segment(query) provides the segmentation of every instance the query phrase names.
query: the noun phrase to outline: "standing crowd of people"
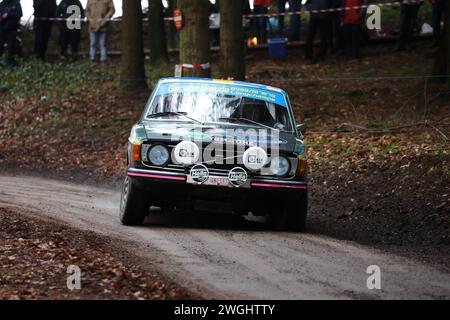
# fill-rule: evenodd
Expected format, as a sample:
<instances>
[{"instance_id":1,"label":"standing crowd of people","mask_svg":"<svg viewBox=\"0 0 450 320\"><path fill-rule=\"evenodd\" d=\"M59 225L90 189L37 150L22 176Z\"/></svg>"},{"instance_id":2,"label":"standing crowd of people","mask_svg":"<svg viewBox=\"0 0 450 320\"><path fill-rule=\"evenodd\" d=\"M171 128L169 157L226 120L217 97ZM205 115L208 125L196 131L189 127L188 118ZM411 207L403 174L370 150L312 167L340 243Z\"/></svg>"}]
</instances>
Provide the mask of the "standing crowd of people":
<instances>
[{"instance_id":1,"label":"standing crowd of people","mask_svg":"<svg viewBox=\"0 0 450 320\"><path fill-rule=\"evenodd\" d=\"M89 57L93 61L97 60L97 47L100 52L100 62L106 62L107 58L106 34L108 21L112 18L115 12L113 0L88 0L85 10L79 0L63 0L57 5L56 0L33 0L35 41L34 52L36 59L45 60L48 43L51 35L54 18L62 18L58 21L60 53L63 58L68 56L69 49L73 57L78 55L81 36L81 28L71 28L64 19L78 15L78 19L87 18L89 23L90 41ZM306 10L310 12L309 21L305 39L305 58L307 63L324 60L328 54L341 53L356 59L361 57L361 48L363 44L364 27L367 5L377 1L363 0L307 0L304 5ZM5 43L8 49L7 62L10 66L15 66L14 54L16 45L16 36L22 12L20 0L3 0L0 4L0 58L3 54ZM290 41L300 40L302 0L278 0L278 35L283 37L287 35ZM400 18L400 31L397 51L408 50L414 30L417 26L417 17L420 7L425 0L397 0L401 3ZM259 15L252 20L253 28L259 43L266 43L268 36L268 15L273 0L253 0L253 13ZM447 0L428 0L432 3L433 17L433 46L438 46L441 30L441 23L444 17ZM314 41L318 33L320 41L318 55L314 57ZM286 4L289 8L289 32L285 30ZM244 13L250 13L250 7L247 1L245 8Z\"/></svg>"},{"instance_id":2,"label":"standing crowd of people","mask_svg":"<svg viewBox=\"0 0 450 320\"><path fill-rule=\"evenodd\" d=\"M76 57L79 53L79 48L81 37L81 28L69 25L65 19L72 18L80 19L81 22L86 17L89 23L90 48L89 55L92 62L97 61L97 47L100 52L100 57L99 61L103 63L107 61L106 31L108 23L115 13L115 9L113 0L88 0L85 10L79 0L63 0L57 5L56 0L33 0L34 16L33 26L34 32L34 54L37 60L45 60L48 44L51 36L53 24L56 23L59 31L59 38L60 54L63 59L69 57L69 52L72 57ZM6 43L8 49L7 60L7 64L11 66L16 66L17 64L14 58L15 49L17 44L16 38L20 20L23 14L20 0L3 0L0 4L0 64L4 63L1 58Z\"/></svg>"},{"instance_id":3,"label":"standing crowd of people","mask_svg":"<svg viewBox=\"0 0 450 320\"><path fill-rule=\"evenodd\" d=\"M304 5L306 11L311 12L305 39L305 58L307 63L324 60L329 53L340 53L356 59L361 58L361 48L364 42L364 28L367 6L378 1L362 0L307 0ZM400 4L400 31L398 44L396 51L408 50L414 30L417 28L417 18L420 7L425 0L397 0ZM278 36L286 37L285 22L286 4L289 4L290 27L287 36L290 41L300 39L301 20L302 0L278 0L278 9L280 14L278 18ZM428 0L432 3L433 13L433 46L437 46L439 39L447 0ZM259 42L264 44L267 40L267 33L272 27L267 16L255 17L254 28ZM254 0L254 14L267 14L272 4L272 0ZM318 56L314 58L313 45L317 34L320 40Z\"/></svg>"}]
</instances>

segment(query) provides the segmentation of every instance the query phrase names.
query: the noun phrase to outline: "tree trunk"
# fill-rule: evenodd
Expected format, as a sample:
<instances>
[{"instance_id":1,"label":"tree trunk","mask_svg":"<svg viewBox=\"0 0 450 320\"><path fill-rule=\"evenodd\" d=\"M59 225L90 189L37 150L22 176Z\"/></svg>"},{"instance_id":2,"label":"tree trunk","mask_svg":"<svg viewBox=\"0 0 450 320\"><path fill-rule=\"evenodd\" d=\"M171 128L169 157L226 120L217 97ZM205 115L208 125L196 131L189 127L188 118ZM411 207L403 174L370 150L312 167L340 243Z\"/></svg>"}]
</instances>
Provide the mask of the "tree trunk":
<instances>
[{"instance_id":1,"label":"tree trunk","mask_svg":"<svg viewBox=\"0 0 450 320\"><path fill-rule=\"evenodd\" d=\"M161 0L148 0L149 4L149 24L150 46L150 61L152 65L156 65L160 63L169 63L167 48L166 39L165 25L163 13L163 6Z\"/></svg>"},{"instance_id":2,"label":"tree trunk","mask_svg":"<svg viewBox=\"0 0 450 320\"><path fill-rule=\"evenodd\" d=\"M121 39L122 62L121 67L121 83L123 88L129 90L137 90L147 88L145 77L143 44L142 15L141 0L128 0L123 2L122 34Z\"/></svg>"},{"instance_id":3,"label":"tree trunk","mask_svg":"<svg viewBox=\"0 0 450 320\"><path fill-rule=\"evenodd\" d=\"M209 26L209 12L210 2L207 0L178 0L178 6L181 10L183 14L183 28L180 33L180 63L196 65L210 63L210 49L209 45L210 41ZM210 68L189 68L183 70L183 76L192 77L211 77L211 72Z\"/></svg>"},{"instance_id":4,"label":"tree trunk","mask_svg":"<svg viewBox=\"0 0 450 320\"><path fill-rule=\"evenodd\" d=\"M170 21L168 29L168 45L170 49L174 49L177 48L177 31L174 25L173 21ZM168 11L170 16L173 16L173 13L177 6L177 0L168 0Z\"/></svg>"},{"instance_id":5,"label":"tree trunk","mask_svg":"<svg viewBox=\"0 0 450 320\"><path fill-rule=\"evenodd\" d=\"M434 75L444 76L446 75L450 75L450 4L447 4L446 8L445 17L444 29L441 34L441 37L437 54L434 67ZM441 81L446 81L450 89L450 78L445 79L442 77Z\"/></svg>"},{"instance_id":6,"label":"tree trunk","mask_svg":"<svg viewBox=\"0 0 450 320\"><path fill-rule=\"evenodd\" d=\"M244 33L242 19L242 13L245 0L233 0L228 2L220 7L221 23L220 35L221 65L221 75L223 79L232 78L236 80L245 80L245 52Z\"/></svg>"}]
</instances>

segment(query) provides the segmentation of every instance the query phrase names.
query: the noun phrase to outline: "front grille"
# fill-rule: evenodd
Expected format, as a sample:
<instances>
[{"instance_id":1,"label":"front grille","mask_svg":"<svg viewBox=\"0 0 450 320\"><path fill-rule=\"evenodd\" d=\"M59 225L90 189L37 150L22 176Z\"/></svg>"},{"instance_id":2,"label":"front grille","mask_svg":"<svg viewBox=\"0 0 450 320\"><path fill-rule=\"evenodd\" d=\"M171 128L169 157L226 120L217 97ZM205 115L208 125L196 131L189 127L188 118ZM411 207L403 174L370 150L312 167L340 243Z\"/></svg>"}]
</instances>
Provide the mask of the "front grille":
<instances>
[{"instance_id":1,"label":"front grille","mask_svg":"<svg viewBox=\"0 0 450 320\"><path fill-rule=\"evenodd\" d=\"M234 168L237 167L243 168L247 173L249 177L265 178L269 178L278 180L290 180L293 176L281 178L270 175L262 175L256 172L256 173L249 170L242 164L242 158L244 150L238 150L235 146L234 151L234 163L227 163L226 147L224 146L223 152L223 156L219 159L215 159L214 149L211 153L211 160L200 162L208 168L210 175L221 176L228 176L229 171ZM160 167L154 166L148 161L142 161L142 164L146 167L157 170L161 170L171 172L175 172L188 174L192 166L186 167L179 165L171 163L164 167ZM166 144L171 154L176 145L169 144L169 145ZM148 150L150 144L144 144L147 148L144 147L143 150ZM267 150L268 155L269 159L271 155L270 150ZM156 144L158 142L154 142L151 144Z\"/></svg>"}]
</instances>

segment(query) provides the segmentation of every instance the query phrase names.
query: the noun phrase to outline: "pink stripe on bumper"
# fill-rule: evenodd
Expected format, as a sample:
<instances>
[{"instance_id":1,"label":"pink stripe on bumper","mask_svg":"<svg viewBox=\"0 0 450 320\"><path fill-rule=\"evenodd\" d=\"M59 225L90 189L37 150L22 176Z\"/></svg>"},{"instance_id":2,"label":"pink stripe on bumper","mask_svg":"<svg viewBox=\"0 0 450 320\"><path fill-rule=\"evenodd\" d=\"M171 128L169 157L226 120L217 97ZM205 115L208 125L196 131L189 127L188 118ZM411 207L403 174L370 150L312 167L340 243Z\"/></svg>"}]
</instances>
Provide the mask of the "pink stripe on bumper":
<instances>
[{"instance_id":1,"label":"pink stripe on bumper","mask_svg":"<svg viewBox=\"0 0 450 320\"><path fill-rule=\"evenodd\" d=\"M299 185L290 185L282 184L264 183L252 182L251 185L253 187L259 187L278 188L282 188L299 189L306 190L307 188L307 186Z\"/></svg>"},{"instance_id":2,"label":"pink stripe on bumper","mask_svg":"<svg viewBox=\"0 0 450 320\"><path fill-rule=\"evenodd\" d=\"M186 178L184 177L180 177L164 175L151 174L139 173L131 172L126 173L130 176L141 177L150 178L167 180L182 181L186 181Z\"/></svg>"}]
</instances>

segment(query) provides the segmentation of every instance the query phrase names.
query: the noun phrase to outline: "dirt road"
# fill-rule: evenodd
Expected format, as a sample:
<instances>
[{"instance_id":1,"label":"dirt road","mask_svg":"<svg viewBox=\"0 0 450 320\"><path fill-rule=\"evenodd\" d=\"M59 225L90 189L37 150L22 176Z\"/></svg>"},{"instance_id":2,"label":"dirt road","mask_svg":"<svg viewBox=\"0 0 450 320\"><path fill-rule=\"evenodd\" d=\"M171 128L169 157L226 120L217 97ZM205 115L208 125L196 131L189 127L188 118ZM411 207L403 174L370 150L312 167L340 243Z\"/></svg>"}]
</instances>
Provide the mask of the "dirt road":
<instances>
[{"instance_id":1,"label":"dirt road","mask_svg":"<svg viewBox=\"0 0 450 320\"><path fill-rule=\"evenodd\" d=\"M183 286L206 298L279 299L327 298L338 299L367 298L397 299L412 298L450 298L450 274L417 261L387 254L352 243L310 234L278 233L267 230L258 220L225 215L200 213L191 215L180 213L163 214L156 211L149 217L144 227L124 227L119 224L118 215L119 191L37 178L0 176L0 206L20 208L46 219L59 220L82 230L89 230L118 239L134 253L146 259L149 266L156 268ZM366 270L369 265L378 265L381 270L381 290L368 290L366 283L368 276Z\"/></svg>"}]
</instances>

